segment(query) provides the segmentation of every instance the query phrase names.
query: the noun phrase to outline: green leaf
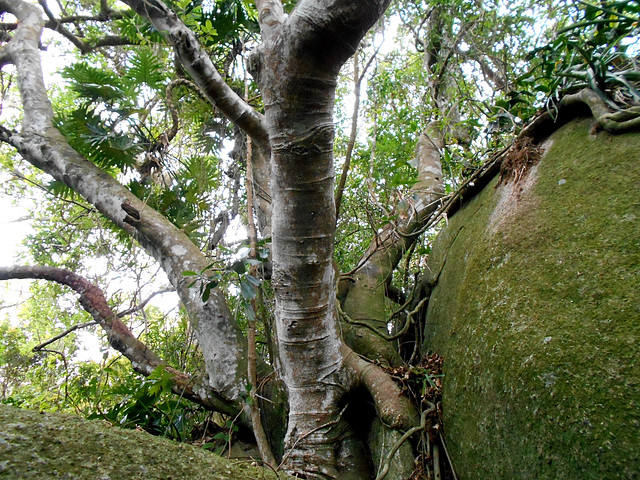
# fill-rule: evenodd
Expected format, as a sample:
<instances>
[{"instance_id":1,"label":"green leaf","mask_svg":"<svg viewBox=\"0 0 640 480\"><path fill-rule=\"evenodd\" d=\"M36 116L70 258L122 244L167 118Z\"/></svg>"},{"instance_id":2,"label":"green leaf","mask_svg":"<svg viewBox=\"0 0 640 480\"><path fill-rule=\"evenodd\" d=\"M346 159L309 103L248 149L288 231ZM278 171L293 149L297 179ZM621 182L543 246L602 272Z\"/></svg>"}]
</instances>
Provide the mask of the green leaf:
<instances>
[{"instance_id":1,"label":"green leaf","mask_svg":"<svg viewBox=\"0 0 640 480\"><path fill-rule=\"evenodd\" d=\"M130 61L131 65L127 71L126 76L130 83L136 85L145 84L154 89L161 90L167 78L165 62L162 62L149 46L136 49Z\"/></svg>"},{"instance_id":2,"label":"green leaf","mask_svg":"<svg viewBox=\"0 0 640 480\"><path fill-rule=\"evenodd\" d=\"M205 286L202 293L202 300L203 302L207 302L210 297L211 291L214 288L218 285L218 281L209 281Z\"/></svg>"},{"instance_id":3,"label":"green leaf","mask_svg":"<svg viewBox=\"0 0 640 480\"><path fill-rule=\"evenodd\" d=\"M254 310L252 306L249 302L245 302L244 305L245 314L248 320L251 321L255 321L256 317L255 311Z\"/></svg>"},{"instance_id":4,"label":"green leaf","mask_svg":"<svg viewBox=\"0 0 640 480\"><path fill-rule=\"evenodd\" d=\"M110 103L122 99L126 97L119 79L110 72L83 63L79 63L65 68L62 73L63 78L69 80L71 89L78 94L81 98L91 101L101 100Z\"/></svg>"},{"instance_id":5,"label":"green leaf","mask_svg":"<svg viewBox=\"0 0 640 480\"><path fill-rule=\"evenodd\" d=\"M240 260L238 260L233 263L230 267L231 271L233 271L239 274L244 274L246 271L246 267L244 262Z\"/></svg>"},{"instance_id":6,"label":"green leaf","mask_svg":"<svg viewBox=\"0 0 640 480\"><path fill-rule=\"evenodd\" d=\"M255 298L257 293L255 287L250 283L245 281L241 281L240 285L241 287L241 293L242 297L246 300L249 300Z\"/></svg>"},{"instance_id":7,"label":"green leaf","mask_svg":"<svg viewBox=\"0 0 640 480\"><path fill-rule=\"evenodd\" d=\"M256 287L260 286L261 284L261 280L252 275L248 274L245 274L244 277L249 283Z\"/></svg>"}]
</instances>

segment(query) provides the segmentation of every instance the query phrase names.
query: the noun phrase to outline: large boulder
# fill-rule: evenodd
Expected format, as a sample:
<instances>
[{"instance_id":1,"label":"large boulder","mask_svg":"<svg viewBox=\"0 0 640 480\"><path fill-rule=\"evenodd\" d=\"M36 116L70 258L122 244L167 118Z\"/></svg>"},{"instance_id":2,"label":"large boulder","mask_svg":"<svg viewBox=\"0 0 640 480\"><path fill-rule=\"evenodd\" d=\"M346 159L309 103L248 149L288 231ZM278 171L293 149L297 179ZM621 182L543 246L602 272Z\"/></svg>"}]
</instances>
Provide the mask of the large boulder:
<instances>
[{"instance_id":1,"label":"large boulder","mask_svg":"<svg viewBox=\"0 0 640 480\"><path fill-rule=\"evenodd\" d=\"M593 120L584 118L561 127L545 143L541 163L527 171L518 182L498 185L497 178L449 220L447 228L439 235L428 262L434 285L427 316L425 349L435 351L444 356L444 426L447 443L459 479L640 479L640 134L630 133L614 136L593 128Z\"/></svg>"},{"instance_id":2,"label":"large boulder","mask_svg":"<svg viewBox=\"0 0 640 480\"><path fill-rule=\"evenodd\" d=\"M78 416L37 412L0 404L0 478L17 479L118 480L140 479L151 480L162 480L201 479L220 480L289 478L281 472L278 477L273 471L252 466L250 460L228 460L200 448L149 435L145 432L118 428L101 421L87 421Z\"/></svg>"}]
</instances>

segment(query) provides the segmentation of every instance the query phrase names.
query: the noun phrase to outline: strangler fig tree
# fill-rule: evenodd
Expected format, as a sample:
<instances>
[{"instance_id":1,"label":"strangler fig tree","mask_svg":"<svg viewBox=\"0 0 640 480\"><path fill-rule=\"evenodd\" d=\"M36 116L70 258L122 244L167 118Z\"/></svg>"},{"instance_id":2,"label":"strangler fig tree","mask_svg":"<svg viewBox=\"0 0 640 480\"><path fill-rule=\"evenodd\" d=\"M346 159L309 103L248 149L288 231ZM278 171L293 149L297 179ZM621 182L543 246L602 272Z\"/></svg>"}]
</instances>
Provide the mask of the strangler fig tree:
<instances>
[{"instance_id":1,"label":"strangler fig tree","mask_svg":"<svg viewBox=\"0 0 640 480\"><path fill-rule=\"evenodd\" d=\"M206 365L205 380L167 366L182 394L208 409L232 416L256 433L265 461L311 478L367 478L389 470L397 450L412 452L404 432L425 429L415 408L381 366L392 367L401 364L395 340L389 338L384 303L393 270L439 204L444 192L438 145L424 134L416 153L418 178L397 218L380 231L349 278L341 278L333 260L336 228L334 193L334 105L340 69L354 53L363 37L385 12L390 0L300 0L288 14L279 0L255 1L260 41L245 49L246 68L259 88L261 102L249 101L227 70L232 62L211 57L216 48L215 28L195 18L189 2L164 3L158 0L123 0L128 9L104 0L95 5L69 4L55 13L44 0L38 5L21 0L0 0L6 23L0 51L0 65L16 75L22 109L21 126L3 118L0 139L33 166L52 177L136 242L159 263L185 306ZM175 187L170 180L152 173L160 168L172 143L190 134L175 112L177 87L209 101L209 111L233 124L240 147L238 163L250 162L252 192L262 240L271 238L269 264L263 279L273 286L275 323L263 319L269 349L254 365L261 379L269 379L273 386L261 393L264 423L287 425L284 436L267 429L266 439L247 408L249 350L254 348L214 278L218 270L248 276L244 269L216 269L210 250L217 244L202 246L170 212L167 203L150 201ZM166 363L135 338L103 301L93 306L90 283L68 271L20 267L2 270L2 278L43 278L71 286L99 325L103 326L112 345L133 362L134 369L146 375ZM58 32L84 55L68 72L84 102L72 116L55 115L42 71L42 36L45 28ZM170 77L137 76L154 54L142 55L149 43L176 62ZM288 418L266 419L270 400L287 397ZM162 102L172 120L150 127L152 106ZM145 159L143 180L129 183L125 174L134 170L133 157ZM125 62L113 74L95 67L102 52L106 62ZM128 143L124 137L144 131L153 139ZM243 289L247 301L255 296L253 279ZM150 92L159 92L142 107L135 101ZM73 121L88 132L80 135L64 123ZM363 402L373 405L359 416L352 413ZM174 203L189 202L184 192L171 198ZM223 6L234 2L218 2L215 12L224 16ZM183 155L197 155L196 147L183 149ZM214 206L193 200L203 210ZM239 41L233 41L231 51L237 53ZM262 314L251 306L247 315ZM127 65L132 51L138 60ZM380 428L368 430L376 418ZM371 461L375 444L377 465ZM100 127L108 121L114 130ZM269 449L283 453L271 457ZM90 36L77 25L84 23ZM87 80L92 74L101 81Z\"/></svg>"}]
</instances>

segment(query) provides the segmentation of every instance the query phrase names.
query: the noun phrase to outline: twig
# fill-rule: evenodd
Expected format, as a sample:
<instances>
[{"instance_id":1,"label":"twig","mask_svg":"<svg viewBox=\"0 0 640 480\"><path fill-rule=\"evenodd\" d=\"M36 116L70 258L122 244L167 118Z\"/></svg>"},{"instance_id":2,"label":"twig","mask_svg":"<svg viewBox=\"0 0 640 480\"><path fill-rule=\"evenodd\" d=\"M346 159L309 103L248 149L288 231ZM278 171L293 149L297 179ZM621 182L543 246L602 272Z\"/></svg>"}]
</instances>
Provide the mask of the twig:
<instances>
[{"instance_id":1,"label":"twig","mask_svg":"<svg viewBox=\"0 0 640 480\"><path fill-rule=\"evenodd\" d=\"M41 348L43 349L38 350L38 352L53 353L57 354L61 356L64 364L65 366L65 370L67 370L68 366L66 356L61 352L57 350L49 349Z\"/></svg>"},{"instance_id":2,"label":"twig","mask_svg":"<svg viewBox=\"0 0 640 480\"><path fill-rule=\"evenodd\" d=\"M139 304L135 306L121 312L117 313L117 318L122 318L125 316L132 314L141 310L156 296L162 294L172 292L175 290L168 287L163 289L162 289L153 293L147 298Z\"/></svg>"},{"instance_id":3,"label":"twig","mask_svg":"<svg viewBox=\"0 0 640 480\"><path fill-rule=\"evenodd\" d=\"M353 149L356 141L361 88L361 81L359 73L359 56L360 48L357 48L353 57L354 71L354 101L351 125L350 137L347 146L344 163L335 198L336 212L336 224L340 214L341 204L347 177L350 166Z\"/></svg>"},{"instance_id":4,"label":"twig","mask_svg":"<svg viewBox=\"0 0 640 480\"><path fill-rule=\"evenodd\" d=\"M449 455L444 438L441 432L439 432L439 436L440 442L444 450L446 456L449 463L454 480L458 480L454 469L453 464Z\"/></svg>"},{"instance_id":5,"label":"twig","mask_svg":"<svg viewBox=\"0 0 640 480\"><path fill-rule=\"evenodd\" d=\"M90 321L81 324L77 324L67 329L63 332L38 345L34 346L32 349L33 352L45 351L44 347L51 344L78 329L85 328L91 326L99 324L97 321Z\"/></svg>"},{"instance_id":6,"label":"twig","mask_svg":"<svg viewBox=\"0 0 640 480\"><path fill-rule=\"evenodd\" d=\"M84 209L88 212L92 212L95 211L95 208L90 208L76 201L63 198L56 195L50 191L50 190L36 182L28 178L16 170L12 170L12 174L18 178L32 184L33 185L47 194L52 196L58 200L71 204L78 206Z\"/></svg>"},{"instance_id":7,"label":"twig","mask_svg":"<svg viewBox=\"0 0 640 480\"><path fill-rule=\"evenodd\" d=\"M415 309L408 313L405 324L400 331L393 335L386 335L382 333L374 327L365 322L351 319L342 309L338 301L336 301L336 307L340 316L349 324L361 326L365 327L369 329L384 340L389 341L395 340L403 336L408 330L413 317L428 299L428 296L419 302Z\"/></svg>"},{"instance_id":8,"label":"twig","mask_svg":"<svg viewBox=\"0 0 640 480\"><path fill-rule=\"evenodd\" d=\"M278 470L271 465L267 463L264 463L268 468L272 470L278 479L280 478L280 476Z\"/></svg>"}]
</instances>

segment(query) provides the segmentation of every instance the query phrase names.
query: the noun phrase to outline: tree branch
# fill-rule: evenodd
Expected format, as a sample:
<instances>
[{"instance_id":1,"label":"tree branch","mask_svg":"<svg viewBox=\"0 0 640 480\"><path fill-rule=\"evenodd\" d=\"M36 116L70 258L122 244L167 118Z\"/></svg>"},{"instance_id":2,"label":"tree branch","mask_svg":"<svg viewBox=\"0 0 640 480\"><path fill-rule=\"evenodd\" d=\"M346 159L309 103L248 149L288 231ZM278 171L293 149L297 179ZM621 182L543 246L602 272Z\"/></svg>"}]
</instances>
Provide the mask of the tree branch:
<instances>
[{"instance_id":1,"label":"tree branch","mask_svg":"<svg viewBox=\"0 0 640 480\"><path fill-rule=\"evenodd\" d=\"M110 308L102 291L86 279L68 270L60 268L40 266L15 266L11 267L0 267L0 280L17 279L42 279L55 282L69 287L80 295L79 301L83 307L105 331L110 345L130 360L135 371L146 376L150 375L161 364L173 377L172 391L209 409L229 414L237 414L237 410L233 403L213 394L210 388L201 380L170 367L135 336ZM52 340L38 347L44 347ZM76 326L69 330L80 328ZM70 332L65 332L60 338Z\"/></svg>"},{"instance_id":2,"label":"tree branch","mask_svg":"<svg viewBox=\"0 0 640 480\"><path fill-rule=\"evenodd\" d=\"M359 49L357 49L353 57L354 73L353 71L354 100L352 117L351 122L351 131L345 155L345 159L337 190L335 199L336 209L336 223L339 217L342 199L350 164L351 158L357 135L358 116L360 103L361 82L362 78L359 73Z\"/></svg>"},{"instance_id":3,"label":"tree branch","mask_svg":"<svg viewBox=\"0 0 640 480\"><path fill-rule=\"evenodd\" d=\"M258 19L263 36L267 37L276 27L284 22L284 12L281 0L255 0L256 7L258 11L259 15Z\"/></svg>"},{"instance_id":4,"label":"tree branch","mask_svg":"<svg viewBox=\"0 0 640 480\"><path fill-rule=\"evenodd\" d=\"M97 48L106 46L129 45L134 43L124 37L107 35L97 40L92 44L82 40L64 27L64 23L73 23L79 21L106 21L117 18L123 18L123 14L117 14L111 10L103 12L98 17L80 16L73 16L57 19L48 6L45 0L38 0L39 3L49 20L45 23L45 27L50 29L59 33L79 49L82 54L86 54Z\"/></svg>"},{"instance_id":5,"label":"tree branch","mask_svg":"<svg viewBox=\"0 0 640 480\"><path fill-rule=\"evenodd\" d=\"M154 26L174 48L177 58L196 84L205 94L211 103L217 107L227 118L251 136L260 149L266 152L270 152L270 142L263 116L249 105L225 83L208 55L201 46L193 32L179 19L175 13L159 0L124 0L130 7Z\"/></svg>"},{"instance_id":6,"label":"tree branch","mask_svg":"<svg viewBox=\"0 0 640 480\"><path fill-rule=\"evenodd\" d=\"M144 300L137 305L133 307L118 313L117 316L118 318L122 318L125 316L130 315L144 309L147 304L156 296L161 294L176 291L172 288L165 288L154 292L150 295Z\"/></svg>"},{"instance_id":7,"label":"tree branch","mask_svg":"<svg viewBox=\"0 0 640 480\"><path fill-rule=\"evenodd\" d=\"M249 405L250 416L257 445L263 462L275 469L277 465L265 431L261 417L259 400L257 396L258 387L257 374L256 328L256 298L251 298L250 303L253 314L247 314L247 329L248 357L247 374L250 386L250 397L252 401ZM252 161L252 146L251 139L247 138L246 182L247 200L247 218L250 248L250 258L256 259L257 239L257 233L254 218L254 195ZM245 99L248 95L248 79L245 78ZM250 271L252 275L256 275L256 267L252 266Z\"/></svg>"},{"instance_id":8,"label":"tree branch","mask_svg":"<svg viewBox=\"0 0 640 480\"><path fill-rule=\"evenodd\" d=\"M105 216L137 240L145 250L159 262L187 308L203 351L211 384L219 394L240 402L246 375L246 341L237 323L233 318L223 295L218 289L212 291L207 303L203 301L197 286L190 287L190 281L181 273L186 270L203 271L209 264L208 260L191 240L165 217L144 203L112 177L72 149L66 140L53 125L53 111L45 89L38 46L44 22L39 8L22 0L0 0L0 5L18 17L18 27L7 46L17 70L18 85L24 109L22 134L18 134L0 127L0 139L15 147L24 159L70 187ZM122 204L139 213L136 218L124 214Z\"/></svg>"},{"instance_id":9,"label":"tree branch","mask_svg":"<svg viewBox=\"0 0 640 480\"><path fill-rule=\"evenodd\" d=\"M383 14L391 0L368 0L355 2L340 0L328 0L320 2L316 0L300 0L287 20L292 32L296 32L297 36L296 42L290 42L293 50L303 57L313 58L321 64L326 63L331 69L338 68L354 54L360 41L365 34Z\"/></svg>"},{"instance_id":10,"label":"tree branch","mask_svg":"<svg viewBox=\"0 0 640 480\"><path fill-rule=\"evenodd\" d=\"M86 322L79 324L74 325L71 327L49 339L33 347L31 350L35 352L43 350L46 346L66 336L74 331L79 329L84 328L98 324L98 321L89 321L91 322Z\"/></svg>"}]
</instances>

